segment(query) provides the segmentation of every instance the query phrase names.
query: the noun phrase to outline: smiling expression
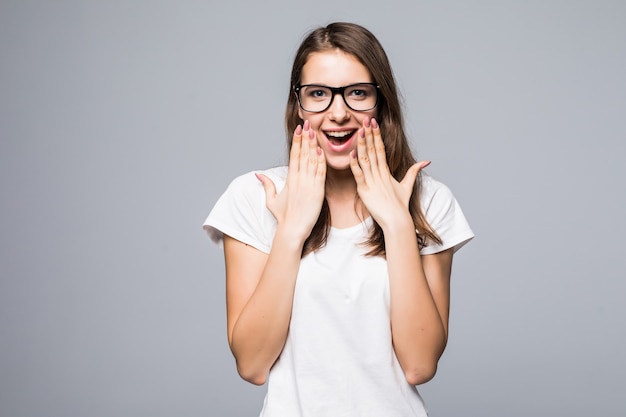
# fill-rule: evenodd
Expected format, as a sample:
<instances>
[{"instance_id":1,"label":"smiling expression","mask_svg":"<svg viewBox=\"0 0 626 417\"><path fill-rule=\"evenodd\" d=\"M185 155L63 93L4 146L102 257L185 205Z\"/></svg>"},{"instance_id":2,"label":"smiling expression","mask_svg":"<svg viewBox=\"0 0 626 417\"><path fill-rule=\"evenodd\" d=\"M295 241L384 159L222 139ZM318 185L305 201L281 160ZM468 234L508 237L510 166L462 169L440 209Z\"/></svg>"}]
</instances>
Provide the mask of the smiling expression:
<instances>
[{"instance_id":1,"label":"smiling expression","mask_svg":"<svg viewBox=\"0 0 626 417\"><path fill-rule=\"evenodd\" d=\"M356 132L362 127L364 119L377 116L377 108L367 111L354 111L347 106L341 96L335 96L330 107L325 111L318 113L309 112L299 109L298 113L301 120L309 120L311 127L316 133L319 145L324 152L328 167L335 170L344 170L349 169L349 153L357 147ZM354 56L339 50L312 53L303 67L301 74L300 84L316 84L334 87L339 87L357 83L366 83L373 82L371 75L365 66Z\"/></svg>"}]
</instances>

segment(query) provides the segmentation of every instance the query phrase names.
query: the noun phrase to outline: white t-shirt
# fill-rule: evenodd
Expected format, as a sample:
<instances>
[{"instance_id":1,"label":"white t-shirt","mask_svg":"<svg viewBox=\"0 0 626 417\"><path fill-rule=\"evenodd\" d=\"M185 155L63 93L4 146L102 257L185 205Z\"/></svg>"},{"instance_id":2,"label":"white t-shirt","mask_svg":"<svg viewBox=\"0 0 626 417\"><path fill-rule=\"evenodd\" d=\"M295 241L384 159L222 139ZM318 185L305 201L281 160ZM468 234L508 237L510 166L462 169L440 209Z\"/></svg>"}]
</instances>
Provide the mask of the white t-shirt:
<instances>
[{"instance_id":1,"label":"white t-shirt","mask_svg":"<svg viewBox=\"0 0 626 417\"><path fill-rule=\"evenodd\" d=\"M326 246L302 258L296 282L289 332L282 352L270 371L267 392L261 417L410 417L427 415L423 402L416 388L407 383L392 346L390 323L390 302L387 266L384 257L366 257L368 248L361 244L367 239L373 220L369 218L360 224L346 229L331 228ZM259 180L251 172L235 179L218 201L203 225L214 241L221 243L224 233L269 254L277 222L265 205L265 192ZM427 175L423 175L420 203L427 220L442 240L442 245L429 244L421 250L421 254L432 254L451 248L457 250L472 238L473 234L458 204L448 188ZM288 168L278 167L261 172L273 180L279 193L284 184Z\"/></svg>"}]
</instances>

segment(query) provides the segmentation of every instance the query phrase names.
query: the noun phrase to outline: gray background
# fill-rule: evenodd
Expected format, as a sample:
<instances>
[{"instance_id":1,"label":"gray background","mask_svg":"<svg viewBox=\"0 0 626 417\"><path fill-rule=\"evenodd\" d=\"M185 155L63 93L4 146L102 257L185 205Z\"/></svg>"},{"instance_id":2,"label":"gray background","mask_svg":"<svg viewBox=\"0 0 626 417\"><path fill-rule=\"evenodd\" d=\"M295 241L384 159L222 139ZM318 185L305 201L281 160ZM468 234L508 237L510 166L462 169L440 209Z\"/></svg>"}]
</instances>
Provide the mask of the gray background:
<instances>
[{"instance_id":1,"label":"gray background","mask_svg":"<svg viewBox=\"0 0 626 417\"><path fill-rule=\"evenodd\" d=\"M257 416L265 390L239 380L226 341L222 252L207 239L200 224L232 178L244 172L285 162L283 119L291 61L302 36L313 27L337 20L353 21L369 27L386 47L404 96L408 129L419 156L434 161L428 172L452 187L478 237L455 257L450 342L435 379L421 388L433 416L623 416L626 337L624 329L624 163L626 131L626 3L622 1L316 1L214 2L202 1L57 2L0 1L0 417L48 416Z\"/></svg>"}]
</instances>

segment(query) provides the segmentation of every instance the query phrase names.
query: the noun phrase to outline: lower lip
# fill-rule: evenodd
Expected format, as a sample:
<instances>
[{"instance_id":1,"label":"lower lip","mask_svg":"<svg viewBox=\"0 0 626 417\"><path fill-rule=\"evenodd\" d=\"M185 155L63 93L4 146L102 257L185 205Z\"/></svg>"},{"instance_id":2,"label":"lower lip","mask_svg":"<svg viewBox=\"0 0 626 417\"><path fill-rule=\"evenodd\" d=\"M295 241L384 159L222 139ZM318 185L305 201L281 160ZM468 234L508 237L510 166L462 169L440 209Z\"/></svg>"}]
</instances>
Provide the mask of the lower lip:
<instances>
[{"instance_id":1,"label":"lower lip","mask_svg":"<svg viewBox=\"0 0 626 417\"><path fill-rule=\"evenodd\" d=\"M342 153L349 149L351 146L351 144L354 139L356 135L357 131L354 132L348 140L344 142L339 145L336 145L332 143L328 136L326 136L325 134L328 147L329 150L336 153Z\"/></svg>"}]
</instances>

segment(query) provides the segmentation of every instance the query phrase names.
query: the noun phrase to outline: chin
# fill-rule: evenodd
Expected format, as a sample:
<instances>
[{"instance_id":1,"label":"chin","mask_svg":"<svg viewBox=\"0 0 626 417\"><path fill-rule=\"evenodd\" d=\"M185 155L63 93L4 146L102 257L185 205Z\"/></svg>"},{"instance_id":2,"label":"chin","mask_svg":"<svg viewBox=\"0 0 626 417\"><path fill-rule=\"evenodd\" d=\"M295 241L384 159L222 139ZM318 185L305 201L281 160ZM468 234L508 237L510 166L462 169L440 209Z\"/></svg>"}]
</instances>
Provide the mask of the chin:
<instances>
[{"instance_id":1,"label":"chin","mask_svg":"<svg viewBox=\"0 0 626 417\"><path fill-rule=\"evenodd\" d=\"M349 171L351 170L349 162L339 163L335 163L328 161L327 162L327 170L338 171L338 172L345 171Z\"/></svg>"}]
</instances>

